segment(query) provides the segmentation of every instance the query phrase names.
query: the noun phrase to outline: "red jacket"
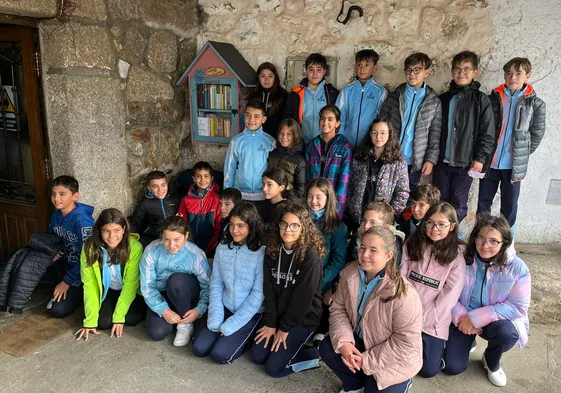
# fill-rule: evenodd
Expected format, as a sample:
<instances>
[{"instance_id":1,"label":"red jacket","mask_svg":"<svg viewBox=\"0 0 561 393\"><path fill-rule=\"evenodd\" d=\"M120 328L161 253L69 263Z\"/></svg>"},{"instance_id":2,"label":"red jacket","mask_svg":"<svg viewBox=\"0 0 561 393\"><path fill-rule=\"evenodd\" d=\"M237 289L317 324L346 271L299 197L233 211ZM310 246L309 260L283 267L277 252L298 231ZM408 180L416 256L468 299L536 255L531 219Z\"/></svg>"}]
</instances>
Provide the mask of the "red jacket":
<instances>
[{"instance_id":1,"label":"red jacket","mask_svg":"<svg viewBox=\"0 0 561 393\"><path fill-rule=\"evenodd\" d=\"M219 198L218 194L219 186L214 182L208 191L203 196L198 192L195 183L191 186L186 196L182 199L178 213L188 221L191 229L191 234L195 244L205 252L208 258L213 255L215 246L218 240L220 228Z\"/></svg>"}]
</instances>

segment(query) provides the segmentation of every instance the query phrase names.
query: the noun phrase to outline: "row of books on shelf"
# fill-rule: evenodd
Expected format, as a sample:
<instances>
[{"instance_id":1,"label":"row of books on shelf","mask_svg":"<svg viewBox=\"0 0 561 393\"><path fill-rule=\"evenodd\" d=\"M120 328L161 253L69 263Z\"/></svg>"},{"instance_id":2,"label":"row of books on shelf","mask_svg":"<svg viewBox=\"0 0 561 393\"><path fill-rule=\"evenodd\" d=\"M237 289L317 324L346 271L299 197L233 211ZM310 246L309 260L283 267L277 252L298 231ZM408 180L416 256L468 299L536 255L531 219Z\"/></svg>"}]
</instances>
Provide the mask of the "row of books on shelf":
<instances>
[{"instance_id":1,"label":"row of books on shelf","mask_svg":"<svg viewBox=\"0 0 561 393\"><path fill-rule=\"evenodd\" d=\"M202 84L197 86L197 93L198 107L205 109L231 109L231 85L211 84Z\"/></svg>"},{"instance_id":2,"label":"row of books on shelf","mask_svg":"<svg viewBox=\"0 0 561 393\"><path fill-rule=\"evenodd\" d=\"M231 118L222 117L217 115L205 113L200 113L198 119L198 133L200 136L204 136L226 138L232 138L232 123Z\"/></svg>"}]
</instances>

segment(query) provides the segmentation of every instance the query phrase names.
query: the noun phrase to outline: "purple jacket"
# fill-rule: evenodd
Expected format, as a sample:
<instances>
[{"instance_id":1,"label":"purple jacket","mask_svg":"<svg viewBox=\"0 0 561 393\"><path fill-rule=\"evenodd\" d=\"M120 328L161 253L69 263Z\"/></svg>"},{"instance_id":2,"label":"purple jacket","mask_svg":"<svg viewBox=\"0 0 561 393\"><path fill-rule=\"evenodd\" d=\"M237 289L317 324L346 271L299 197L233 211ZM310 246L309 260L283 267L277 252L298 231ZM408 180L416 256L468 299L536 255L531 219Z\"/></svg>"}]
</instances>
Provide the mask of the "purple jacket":
<instances>
[{"instance_id":1,"label":"purple jacket","mask_svg":"<svg viewBox=\"0 0 561 393\"><path fill-rule=\"evenodd\" d=\"M487 271L485 288L486 292L487 305L467 312L477 273L477 264L466 265L465 285L458 302L452 310L452 321L457 327L459 318L467 313L474 327L481 328L497 320L509 320L514 324L519 334L518 346L522 347L528 342L529 325L528 312L531 296L531 276L528 268L522 260L513 253L508 256L508 264L501 271L491 266Z\"/></svg>"}]
</instances>

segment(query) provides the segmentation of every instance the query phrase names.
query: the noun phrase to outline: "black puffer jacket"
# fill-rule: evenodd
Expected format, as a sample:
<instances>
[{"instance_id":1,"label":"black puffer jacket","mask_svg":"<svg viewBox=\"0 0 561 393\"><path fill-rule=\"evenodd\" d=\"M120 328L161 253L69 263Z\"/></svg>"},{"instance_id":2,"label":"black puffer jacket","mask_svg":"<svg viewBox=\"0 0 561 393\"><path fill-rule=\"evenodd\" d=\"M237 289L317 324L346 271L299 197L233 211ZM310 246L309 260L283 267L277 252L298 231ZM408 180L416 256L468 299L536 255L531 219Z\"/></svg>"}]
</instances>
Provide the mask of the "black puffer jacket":
<instances>
[{"instance_id":1,"label":"black puffer jacket","mask_svg":"<svg viewBox=\"0 0 561 393\"><path fill-rule=\"evenodd\" d=\"M277 168L283 169L288 176L289 183L289 187L298 198L303 198L306 185L306 162L303 154L302 153L302 144L298 144L291 148L287 148L279 146L269 153L268 162L268 169Z\"/></svg>"},{"instance_id":2,"label":"black puffer jacket","mask_svg":"<svg viewBox=\"0 0 561 393\"><path fill-rule=\"evenodd\" d=\"M6 261L0 264L0 311L7 311L18 314L22 312L31 294L58 252L64 250L64 245L62 239L57 235L49 233L39 233L32 236L28 246L17 251Z\"/></svg>"},{"instance_id":3,"label":"black puffer jacket","mask_svg":"<svg viewBox=\"0 0 561 393\"><path fill-rule=\"evenodd\" d=\"M154 197L151 192L147 191L145 193L145 198L139 201L133 213L129 218L129 220L131 227L131 232L142 234L145 230L152 234L159 235L159 227L167 217L174 216L177 212L180 205L180 197L175 193L170 191L163 200Z\"/></svg>"},{"instance_id":4,"label":"black puffer jacket","mask_svg":"<svg viewBox=\"0 0 561 393\"><path fill-rule=\"evenodd\" d=\"M474 160L483 164L484 173L489 166L495 139L495 128L493 111L489 97L479 90L480 86L479 82L475 81L466 86L460 87L453 80L450 85L450 90L439 96L442 103L442 131L440 137L440 149L439 164L444 160L448 134L448 120L451 97L458 96L454 116L454 130L451 148L449 165L452 167L469 168Z\"/></svg>"}]
</instances>

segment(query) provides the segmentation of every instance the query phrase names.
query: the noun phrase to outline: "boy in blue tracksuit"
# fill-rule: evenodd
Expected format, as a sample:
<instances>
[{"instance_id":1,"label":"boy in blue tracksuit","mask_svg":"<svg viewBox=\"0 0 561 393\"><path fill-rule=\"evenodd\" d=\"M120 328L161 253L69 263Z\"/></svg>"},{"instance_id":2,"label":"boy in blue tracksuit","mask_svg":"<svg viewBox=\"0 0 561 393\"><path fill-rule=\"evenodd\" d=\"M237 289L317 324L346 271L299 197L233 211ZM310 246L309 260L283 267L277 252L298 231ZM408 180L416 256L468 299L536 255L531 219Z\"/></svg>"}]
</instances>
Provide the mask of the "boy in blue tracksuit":
<instances>
[{"instance_id":1,"label":"boy in blue tracksuit","mask_svg":"<svg viewBox=\"0 0 561 393\"><path fill-rule=\"evenodd\" d=\"M346 86L338 97L336 103L341 111L341 132L349 142L353 149L357 147L367 133L369 128L379 113L383 103L387 95L386 89L374 80L373 75L375 71L379 56L376 52L370 49L365 49L356 53L355 58L355 62L356 80Z\"/></svg>"},{"instance_id":2,"label":"boy in blue tracksuit","mask_svg":"<svg viewBox=\"0 0 561 393\"><path fill-rule=\"evenodd\" d=\"M243 199L249 201L260 201L265 200L262 191L262 176L267 167L268 155L276 146L275 139L263 131L262 126L266 119L266 110L262 101L251 101L246 106L244 118L245 124L245 128L243 132L233 137L229 145L225 160L224 169L224 188L232 187L239 190L242 194Z\"/></svg>"},{"instance_id":3,"label":"boy in blue tracksuit","mask_svg":"<svg viewBox=\"0 0 561 393\"><path fill-rule=\"evenodd\" d=\"M90 237L94 223L92 215L94 207L77 202L79 195L79 188L78 181L70 176L60 176L53 180L51 191L51 200L56 209L51 215L49 227L49 232L59 235L63 240L66 253L57 255L53 260L57 265L56 270L65 272L63 279L56 286L53 293L52 302L48 304L51 309L51 316L58 318L63 318L71 314L82 304L83 294L82 283L80 277L80 255L84 242Z\"/></svg>"}]
</instances>

